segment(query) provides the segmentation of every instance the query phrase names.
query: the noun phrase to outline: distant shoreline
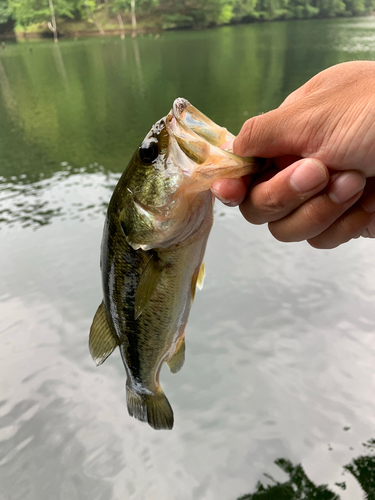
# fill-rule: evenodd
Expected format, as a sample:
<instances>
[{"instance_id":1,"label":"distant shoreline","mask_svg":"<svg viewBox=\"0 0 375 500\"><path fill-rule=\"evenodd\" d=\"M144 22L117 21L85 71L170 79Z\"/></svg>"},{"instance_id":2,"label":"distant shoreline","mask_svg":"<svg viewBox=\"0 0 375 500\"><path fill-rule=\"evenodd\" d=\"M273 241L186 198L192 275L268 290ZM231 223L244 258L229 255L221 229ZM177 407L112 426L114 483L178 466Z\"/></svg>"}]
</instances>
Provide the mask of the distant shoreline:
<instances>
[{"instance_id":1,"label":"distant shoreline","mask_svg":"<svg viewBox=\"0 0 375 500\"><path fill-rule=\"evenodd\" d=\"M276 22L295 21L309 21L329 19L370 18L375 18L375 12L370 14L361 16L348 16L291 18L287 19L283 18L267 19L252 19L248 21L236 22L212 26L206 26L201 28L197 28L188 26L187 27L163 28L156 24L153 26L149 25L140 27L135 31L136 35L149 35L147 34L159 35L164 32L173 31L196 31L216 29L227 26L233 26L253 24L260 24ZM134 31L128 26L122 30L120 29L109 29L104 27L105 31L104 34L95 29L76 30L72 29L65 29L62 23L62 28L58 35L59 39L73 39L93 37L119 37L124 34L126 38L132 38ZM49 39L53 40L53 34L47 27L43 27L40 31L15 31L0 33L0 40L22 41L24 40Z\"/></svg>"}]
</instances>

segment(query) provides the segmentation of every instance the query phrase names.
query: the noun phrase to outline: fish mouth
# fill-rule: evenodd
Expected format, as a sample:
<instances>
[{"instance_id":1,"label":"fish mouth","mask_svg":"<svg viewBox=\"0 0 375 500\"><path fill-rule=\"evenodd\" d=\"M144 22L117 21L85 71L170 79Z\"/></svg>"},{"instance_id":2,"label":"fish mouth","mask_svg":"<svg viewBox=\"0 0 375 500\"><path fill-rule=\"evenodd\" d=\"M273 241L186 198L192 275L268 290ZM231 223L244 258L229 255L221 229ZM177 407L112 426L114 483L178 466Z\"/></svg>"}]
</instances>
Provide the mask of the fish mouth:
<instances>
[{"instance_id":1,"label":"fish mouth","mask_svg":"<svg viewBox=\"0 0 375 500\"><path fill-rule=\"evenodd\" d=\"M187 107L191 106L190 102L186 99L179 97L180 98L176 98L173 103L173 112L175 116L178 115L180 115Z\"/></svg>"},{"instance_id":2,"label":"fish mouth","mask_svg":"<svg viewBox=\"0 0 375 500\"><path fill-rule=\"evenodd\" d=\"M199 191L210 188L214 181L224 177L238 178L244 175L257 172L264 162L256 158L242 158L220 147L235 137L224 127L218 125L193 106L188 100L180 97L173 102L173 106L165 121L170 140L168 149L169 157L192 181L192 189Z\"/></svg>"},{"instance_id":3,"label":"fish mouth","mask_svg":"<svg viewBox=\"0 0 375 500\"><path fill-rule=\"evenodd\" d=\"M219 147L226 142L234 138L234 135L229 132L226 128L219 126L196 108L187 100L180 97L173 102L173 108L168 116L172 115L176 120L181 128L192 135L192 139L197 136L206 141L211 145Z\"/></svg>"},{"instance_id":4,"label":"fish mouth","mask_svg":"<svg viewBox=\"0 0 375 500\"><path fill-rule=\"evenodd\" d=\"M173 106L166 118L166 127L171 140L170 149L170 155L185 173L189 175L196 169L196 165L202 165L206 163L214 152L213 148L217 149L226 142L234 138L234 136L228 132L226 128L221 127L215 123L197 109L187 100L180 97L173 102ZM222 149L220 155L224 154Z\"/></svg>"}]
</instances>

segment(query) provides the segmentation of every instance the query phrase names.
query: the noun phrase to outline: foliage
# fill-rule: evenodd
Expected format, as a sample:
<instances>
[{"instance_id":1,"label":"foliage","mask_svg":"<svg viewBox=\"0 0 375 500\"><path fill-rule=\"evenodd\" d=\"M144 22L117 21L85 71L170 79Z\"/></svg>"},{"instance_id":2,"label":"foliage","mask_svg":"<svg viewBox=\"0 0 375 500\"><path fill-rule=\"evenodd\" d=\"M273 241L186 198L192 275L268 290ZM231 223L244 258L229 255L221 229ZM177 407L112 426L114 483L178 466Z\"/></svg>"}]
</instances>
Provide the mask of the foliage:
<instances>
[{"instance_id":1,"label":"foliage","mask_svg":"<svg viewBox=\"0 0 375 500\"><path fill-rule=\"evenodd\" d=\"M8 0L8 12L16 21L18 25L25 26L37 22L49 21L51 14L49 0ZM73 12L77 9L76 0L54 0L54 7L56 16L63 17L73 17Z\"/></svg>"},{"instance_id":2,"label":"foliage","mask_svg":"<svg viewBox=\"0 0 375 500\"><path fill-rule=\"evenodd\" d=\"M248 22L260 20L266 21L277 19L297 19L319 17L328 17L358 15L365 15L375 10L375 0L135 0L137 19L149 18L149 24L168 29L173 28L201 28L239 22ZM111 16L115 19L119 14L129 16L131 0L53 0L56 15L58 18L67 17L78 19L87 19L91 22L96 23L95 19L99 18L101 23L105 23ZM49 20L50 15L49 0L0 0L0 24L5 22L11 17L15 20L17 25L25 27L33 23Z\"/></svg>"},{"instance_id":3,"label":"foliage","mask_svg":"<svg viewBox=\"0 0 375 500\"><path fill-rule=\"evenodd\" d=\"M6 23L10 17L9 7L8 2L7 0L0 0L0 24L2 23Z\"/></svg>"}]
</instances>

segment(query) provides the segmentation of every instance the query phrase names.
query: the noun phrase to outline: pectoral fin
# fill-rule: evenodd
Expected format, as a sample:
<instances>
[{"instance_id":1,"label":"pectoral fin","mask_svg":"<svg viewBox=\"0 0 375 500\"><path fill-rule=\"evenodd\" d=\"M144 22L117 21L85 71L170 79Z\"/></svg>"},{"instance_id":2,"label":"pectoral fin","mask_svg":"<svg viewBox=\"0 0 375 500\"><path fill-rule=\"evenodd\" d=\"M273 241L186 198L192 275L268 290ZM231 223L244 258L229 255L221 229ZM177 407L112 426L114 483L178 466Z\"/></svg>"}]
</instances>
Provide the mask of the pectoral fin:
<instances>
[{"instance_id":1,"label":"pectoral fin","mask_svg":"<svg viewBox=\"0 0 375 500\"><path fill-rule=\"evenodd\" d=\"M205 265L204 262L202 262L199 272L197 280L197 286L199 290L202 290L204 284L204 280L206 275Z\"/></svg>"},{"instance_id":2,"label":"pectoral fin","mask_svg":"<svg viewBox=\"0 0 375 500\"><path fill-rule=\"evenodd\" d=\"M171 358L166 363L171 373L177 373L182 367L184 363L185 357L185 335L183 335L179 341L175 351Z\"/></svg>"},{"instance_id":3,"label":"pectoral fin","mask_svg":"<svg viewBox=\"0 0 375 500\"><path fill-rule=\"evenodd\" d=\"M101 303L95 315L90 329L89 342L89 349L93 359L97 366L103 363L107 359L117 346L117 341L113 335L108 324L106 317L103 303Z\"/></svg>"},{"instance_id":4,"label":"pectoral fin","mask_svg":"<svg viewBox=\"0 0 375 500\"><path fill-rule=\"evenodd\" d=\"M195 270L195 271L192 278L191 287L191 298L192 302L194 300L196 288L202 289L203 287L204 279L206 274L204 261L201 265L201 266Z\"/></svg>"},{"instance_id":5,"label":"pectoral fin","mask_svg":"<svg viewBox=\"0 0 375 500\"><path fill-rule=\"evenodd\" d=\"M143 311L150 299L160 279L161 275L163 271L163 267L158 263L154 255L153 255L147 263L145 268L141 274L136 293L135 300L135 320L141 315Z\"/></svg>"}]
</instances>

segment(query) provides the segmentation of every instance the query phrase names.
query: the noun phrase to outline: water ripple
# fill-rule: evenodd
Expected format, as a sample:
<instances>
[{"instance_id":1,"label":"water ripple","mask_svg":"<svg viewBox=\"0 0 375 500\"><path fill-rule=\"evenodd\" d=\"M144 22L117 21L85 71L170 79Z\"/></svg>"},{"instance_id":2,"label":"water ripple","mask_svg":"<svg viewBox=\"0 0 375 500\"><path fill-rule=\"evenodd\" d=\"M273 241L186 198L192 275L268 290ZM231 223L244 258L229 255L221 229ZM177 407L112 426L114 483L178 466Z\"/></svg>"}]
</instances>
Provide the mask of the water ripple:
<instances>
[{"instance_id":1,"label":"water ripple","mask_svg":"<svg viewBox=\"0 0 375 500\"><path fill-rule=\"evenodd\" d=\"M103 168L98 171L89 172L88 169L76 169L66 166L64 170L54 173L51 177L28 183L28 178L24 175L7 179L0 177L0 230L6 226L37 229L42 226L49 224L56 219L64 220L69 219L77 219L82 222L88 219L94 219L101 216L105 213L111 193L119 178L119 174L105 173Z\"/></svg>"}]
</instances>

